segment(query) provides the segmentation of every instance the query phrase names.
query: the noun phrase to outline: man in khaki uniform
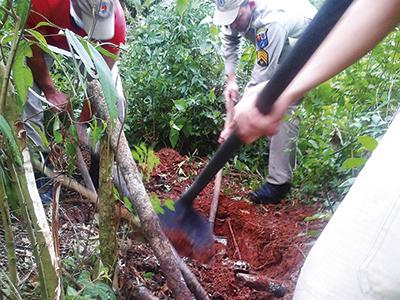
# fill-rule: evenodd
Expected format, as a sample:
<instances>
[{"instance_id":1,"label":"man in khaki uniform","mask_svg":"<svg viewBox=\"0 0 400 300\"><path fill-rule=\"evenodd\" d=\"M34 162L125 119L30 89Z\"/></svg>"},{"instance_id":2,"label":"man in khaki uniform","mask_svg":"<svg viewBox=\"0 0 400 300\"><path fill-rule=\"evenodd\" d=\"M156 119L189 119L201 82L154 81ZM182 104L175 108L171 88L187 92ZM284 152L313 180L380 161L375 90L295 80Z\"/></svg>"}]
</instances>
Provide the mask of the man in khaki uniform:
<instances>
[{"instance_id":1,"label":"man in khaki uniform","mask_svg":"<svg viewBox=\"0 0 400 300\"><path fill-rule=\"evenodd\" d=\"M251 78L246 87L247 89L270 79L282 60L291 48L291 44L298 38L316 13L316 9L306 0L216 0L216 6L214 14L214 23L221 27L221 55L225 64L225 73L227 77L227 83L224 91L225 103L234 102L238 99L238 87L235 76L235 71L238 60L240 44L242 36L253 43L256 49L257 58L252 73ZM293 119L283 123L277 134L271 138L270 143L268 175L265 183L255 191L250 193L250 200L258 204L278 203L289 191L295 159L296 146L295 141L298 131L298 121Z\"/></svg>"}]
</instances>

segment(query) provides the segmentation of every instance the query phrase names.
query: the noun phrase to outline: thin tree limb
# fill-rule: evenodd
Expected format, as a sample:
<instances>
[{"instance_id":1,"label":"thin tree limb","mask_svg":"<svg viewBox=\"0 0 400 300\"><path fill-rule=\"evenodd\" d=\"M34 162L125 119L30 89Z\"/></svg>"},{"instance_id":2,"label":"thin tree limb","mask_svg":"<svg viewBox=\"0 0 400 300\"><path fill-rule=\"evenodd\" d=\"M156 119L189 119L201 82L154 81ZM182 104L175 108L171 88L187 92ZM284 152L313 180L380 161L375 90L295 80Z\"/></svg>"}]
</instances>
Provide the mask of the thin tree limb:
<instances>
[{"instance_id":1,"label":"thin tree limb","mask_svg":"<svg viewBox=\"0 0 400 300\"><path fill-rule=\"evenodd\" d=\"M177 261L177 263L181 271L185 281L188 287L194 295L195 299L200 300L208 300L209 298L207 293L198 281L196 277L191 271L189 267L187 265L179 256L176 252L174 248L173 251Z\"/></svg>"}]
</instances>

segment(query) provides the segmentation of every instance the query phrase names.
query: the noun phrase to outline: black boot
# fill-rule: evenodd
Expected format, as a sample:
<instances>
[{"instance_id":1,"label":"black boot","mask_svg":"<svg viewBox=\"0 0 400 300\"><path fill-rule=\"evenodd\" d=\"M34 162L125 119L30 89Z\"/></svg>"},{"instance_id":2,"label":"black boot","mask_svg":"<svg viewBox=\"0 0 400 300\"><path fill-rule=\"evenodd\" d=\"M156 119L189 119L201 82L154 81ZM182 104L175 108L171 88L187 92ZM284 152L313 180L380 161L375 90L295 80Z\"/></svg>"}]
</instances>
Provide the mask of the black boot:
<instances>
[{"instance_id":1,"label":"black boot","mask_svg":"<svg viewBox=\"0 0 400 300\"><path fill-rule=\"evenodd\" d=\"M273 184L266 182L260 187L255 191L250 192L248 196L251 201L256 204L276 204L280 202L282 198L286 196L290 190L291 184L288 182L279 185Z\"/></svg>"}]
</instances>

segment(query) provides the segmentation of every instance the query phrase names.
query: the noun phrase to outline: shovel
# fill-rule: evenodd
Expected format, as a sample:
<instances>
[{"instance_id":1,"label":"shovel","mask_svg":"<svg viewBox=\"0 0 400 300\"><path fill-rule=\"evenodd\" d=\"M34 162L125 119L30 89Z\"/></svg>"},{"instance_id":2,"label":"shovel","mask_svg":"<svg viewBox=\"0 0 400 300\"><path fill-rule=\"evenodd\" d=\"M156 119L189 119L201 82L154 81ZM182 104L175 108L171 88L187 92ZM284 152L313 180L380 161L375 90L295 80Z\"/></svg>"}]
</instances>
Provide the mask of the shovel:
<instances>
[{"instance_id":1,"label":"shovel","mask_svg":"<svg viewBox=\"0 0 400 300\"><path fill-rule=\"evenodd\" d=\"M189 253L193 256L202 257L209 256L214 240L211 227L207 220L198 214L193 208L194 199L212 179L215 175L224 165L240 148L242 143L234 130L228 138L220 147L206 166L188 189L184 192L179 200L175 204L175 211L164 208L164 214L160 215L160 222L164 231L179 253L185 247L185 253ZM273 104L280 95L308 60L352 2L352 0L327 0L305 31L292 50L265 87L261 92L256 104L257 107L262 114L268 114ZM186 251L189 247L190 252Z\"/></svg>"}]
</instances>

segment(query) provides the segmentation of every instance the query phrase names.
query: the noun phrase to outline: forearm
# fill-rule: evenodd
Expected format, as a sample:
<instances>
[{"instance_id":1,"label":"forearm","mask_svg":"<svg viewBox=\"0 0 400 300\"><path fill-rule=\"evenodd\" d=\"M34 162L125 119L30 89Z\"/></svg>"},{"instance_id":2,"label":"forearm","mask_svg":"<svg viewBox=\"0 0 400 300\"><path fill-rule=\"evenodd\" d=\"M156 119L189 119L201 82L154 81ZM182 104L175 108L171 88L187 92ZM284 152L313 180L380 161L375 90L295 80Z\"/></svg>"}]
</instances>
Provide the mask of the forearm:
<instances>
[{"instance_id":1,"label":"forearm","mask_svg":"<svg viewBox=\"0 0 400 300\"><path fill-rule=\"evenodd\" d=\"M52 80L50 76L48 68L44 58L42 50L36 46L32 46L32 57L27 59L27 64L31 70L35 82L43 92L45 95L54 92L55 88Z\"/></svg>"}]
</instances>

